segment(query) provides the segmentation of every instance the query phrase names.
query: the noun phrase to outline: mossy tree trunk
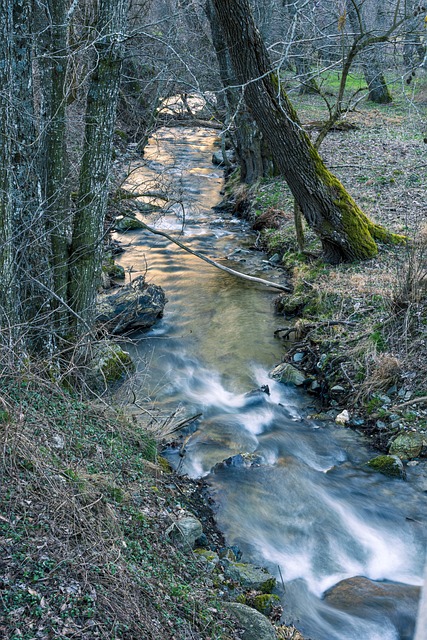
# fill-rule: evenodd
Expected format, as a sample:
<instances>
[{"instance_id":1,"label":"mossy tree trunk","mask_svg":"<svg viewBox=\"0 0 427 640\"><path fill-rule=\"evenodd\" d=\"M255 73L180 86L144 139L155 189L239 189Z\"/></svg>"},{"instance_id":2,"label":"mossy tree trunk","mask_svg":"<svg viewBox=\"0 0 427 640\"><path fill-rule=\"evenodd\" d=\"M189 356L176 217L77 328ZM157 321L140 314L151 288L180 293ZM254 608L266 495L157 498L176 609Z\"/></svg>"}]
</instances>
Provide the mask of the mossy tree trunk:
<instances>
[{"instance_id":1,"label":"mossy tree trunk","mask_svg":"<svg viewBox=\"0 0 427 640\"><path fill-rule=\"evenodd\" d=\"M80 171L80 183L70 253L68 298L70 306L75 314L72 319L73 332L76 337L83 336L92 325L97 290L100 282L103 248L104 228L109 186L109 174L111 166L113 137L122 61L122 45L127 13L127 0L100 0L97 26L98 34L94 44L97 62L91 77L87 99L84 148Z\"/></svg>"},{"instance_id":2,"label":"mossy tree trunk","mask_svg":"<svg viewBox=\"0 0 427 640\"><path fill-rule=\"evenodd\" d=\"M248 0L213 0L224 32L237 81L244 86L246 102L272 152L277 168L282 172L309 226L314 230L321 240L325 259L331 263L372 258L377 252L376 241L396 241L400 239L374 223L364 214L339 181L325 166L319 154L302 128L296 113L272 68L265 46L255 26Z\"/></svg>"}]
</instances>

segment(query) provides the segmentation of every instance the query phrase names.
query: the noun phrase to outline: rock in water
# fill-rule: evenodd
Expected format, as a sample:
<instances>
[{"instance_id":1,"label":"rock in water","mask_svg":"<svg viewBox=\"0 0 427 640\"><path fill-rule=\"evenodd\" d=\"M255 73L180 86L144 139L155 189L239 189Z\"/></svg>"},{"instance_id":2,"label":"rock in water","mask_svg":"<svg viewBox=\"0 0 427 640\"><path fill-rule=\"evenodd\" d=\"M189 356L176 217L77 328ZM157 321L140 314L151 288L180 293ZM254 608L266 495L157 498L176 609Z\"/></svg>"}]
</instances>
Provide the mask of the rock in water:
<instances>
[{"instance_id":1,"label":"rock in water","mask_svg":"<svg viewBox=\"0 0 427 640\"><path fill-rule=\"evenodd\" d=\"M367 620L374 619L378 622L383 620L385 625L389 620L395 626L400 640L412 640L417 612L417 604L420 593L419 587L389 582L385 583L372 581L364 577L357 576L340 582L325 593L324 599L332 607L355 615Z\"/></svg>"},{"instance_id":2,"label":"rock in water","mask_svg":"<svg viewBox=\"0 0 427 640\"><path fill-rule=\"evenodd\" d=\"M405 480L406 474L403 465L401 461L397 456L387 455L379 455L372 459L366 463L369 467L387 476L400 478Z\"/></svg>"},{"instance_id":3,"label":"rock in water","mask_svg":"<svg viewBox=\"0 0 427 640\"><path fill-rule=\"evenodd\" d=\"M97 325L103 328L111 334L119 334L151 327L163 313L164 307L167 301L163 290L158 286L146 283L144 276L138 276L130 283L113 292L100 294L97 299L96 318Z\"/></svg>"},{"instance_id":4,"label":"rock in water","mask_svg":"<svg viewBox=\"0 0 427 640\"><path fill-rule=\"evenodd\" d=\"M269 374L272 378L284 383L288 384L292 384L296 386L303 386L308 379L300 370L287 363L282 363L275 367Z\"/></svg>"}]
</instances>

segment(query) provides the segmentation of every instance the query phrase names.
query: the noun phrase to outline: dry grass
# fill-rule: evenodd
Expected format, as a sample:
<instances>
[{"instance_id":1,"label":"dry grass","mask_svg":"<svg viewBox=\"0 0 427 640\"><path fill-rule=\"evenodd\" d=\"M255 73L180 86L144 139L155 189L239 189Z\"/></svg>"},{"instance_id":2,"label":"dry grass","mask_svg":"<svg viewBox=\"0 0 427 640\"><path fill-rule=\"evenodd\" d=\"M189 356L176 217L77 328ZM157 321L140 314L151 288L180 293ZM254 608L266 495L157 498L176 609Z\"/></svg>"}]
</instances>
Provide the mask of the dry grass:
<instances>
[{"instance_id":1,"label":"dry grass","mask_svg":"<svg viewBox=\"0 0 427 640\"><path fill-rule=\"evenodd\" d=\"M3 376L1 383L2 407L0 418L0 611L0 637L6 640L62 638L85 639L144 639L194 640L235 637L220 610L207 574L191 556L185 555L169 543L164 535L178 502L182 503L184 493L170 490L171 479L164 476L161 467L146 459L155 456L155 445L143 428L103 409L86 404L46 382L39 386L34 382L7 380Z\"/></svg>"}]
</instances>

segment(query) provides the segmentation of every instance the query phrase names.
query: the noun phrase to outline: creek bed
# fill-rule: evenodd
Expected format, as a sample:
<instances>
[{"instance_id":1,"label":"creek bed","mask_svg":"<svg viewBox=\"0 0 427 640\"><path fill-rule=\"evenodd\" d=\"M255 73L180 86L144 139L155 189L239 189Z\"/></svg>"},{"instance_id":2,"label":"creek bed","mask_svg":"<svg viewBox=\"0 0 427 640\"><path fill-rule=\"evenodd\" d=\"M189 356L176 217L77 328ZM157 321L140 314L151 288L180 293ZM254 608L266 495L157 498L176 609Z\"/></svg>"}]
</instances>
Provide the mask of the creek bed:
<instances>
[{"instance_id":1,"label":"creek bed","mask_svg":"<svg viewBox=\"0 0 427 640\"><path fill-rule=\"evenodd\" d=\"M375 454L359 434L334 424L317 423L307 418L314 400L302 392L269 379L268 371L281 360L282 346L273 333L284 321L273 314L275 291L239 280L189 255L168 240L139 231L118 238L131 245L118 261L131 273L146 273L147 280L164 287L168 300L163 318L148 332L133 336L132 351L139 360L133 391L141 407L155 401L167 415L179 406L182 418L201 413L196 432L189 438L183 460L173 449L168 455L172 464L193 478L205 475L216 503L216 519L229 544L238 544L247 561L267 566L278 579L287 623L293 623L311 640L411 640L424 563L427 511L425 465L409 467L407 483L367 470L364 464ZM149 215L145 220L170 233L181 233L180 240L194 249L238 270L279 282L284 281L284 272L267 264L263 255L253 251L254 236L242 221L211 208L219 202L223 174L209 162L217 140L210 129L161 129L147 148L142 168L133 173L131 187L153 179L159 170L183 200L161 216ZM258 454L256 466L224 466L210 472L217 463L240 452ZM268 384L271 394L247 392Z\"/></svg>"}]
</instances>

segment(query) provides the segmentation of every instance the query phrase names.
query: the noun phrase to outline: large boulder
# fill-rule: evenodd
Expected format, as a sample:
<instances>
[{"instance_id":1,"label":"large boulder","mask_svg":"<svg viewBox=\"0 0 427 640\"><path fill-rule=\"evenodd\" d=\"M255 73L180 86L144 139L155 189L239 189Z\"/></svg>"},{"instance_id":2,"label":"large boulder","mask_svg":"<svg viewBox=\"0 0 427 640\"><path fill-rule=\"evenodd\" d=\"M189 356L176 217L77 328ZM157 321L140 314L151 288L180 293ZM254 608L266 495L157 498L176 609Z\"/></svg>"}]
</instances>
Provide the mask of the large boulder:
<instances>
[{"instance_id":1,"label":"large boulder","mask_svg":"<svg viewBox=\"0 0 427 640\"><path fill-rule=\"evenodd\" d=\"M96 313L96 323L111 334L119 334L151 327L162 315L167 301L163 289L155 284L146 284L144 276L138 276L130 283L114 291L98 295Z\"/></svg>"},{"instance_id":2,"label":"large boulder","mask_svg":"<svg viewBox=\"0 0 427 640\"><path fill-rule=\"evenodd\" d=\"M416 458L421 454L424 444L423 436L416 432L409 431L400 433L393 441L389 449L389 454L398 456L400 459L405 460Z\"/></svg>"},{"instance_id":3,"label":"large boulder","mask_svg":"<svg viewBox=\"0 0 427 640\"><path fill-rule=\"evenodd\" d=\"M420 587L390 582L385 583L372 581L364 577L357 576L340 582L325 593L324 599L332 607L352 614L367 620L374 619L378 622L383 620L384 626L391 622L395 627L399 635L400 640L412 640L417 612L417 605L420 594Z\"/></svg>"},{"instance_id":4,"label":"large boulder","mask_svg":"<svg viewBox=\"0 0 427 640\"><path fill-rule=\"evenodd\" d=\"M224 604L225 607L236 620L238 624L238 626L242 628L242 640L277 640L277 637L274 628L265 616L254 609L246 605L238 603L231 602Z\"/></svg>"}]
</instances>

